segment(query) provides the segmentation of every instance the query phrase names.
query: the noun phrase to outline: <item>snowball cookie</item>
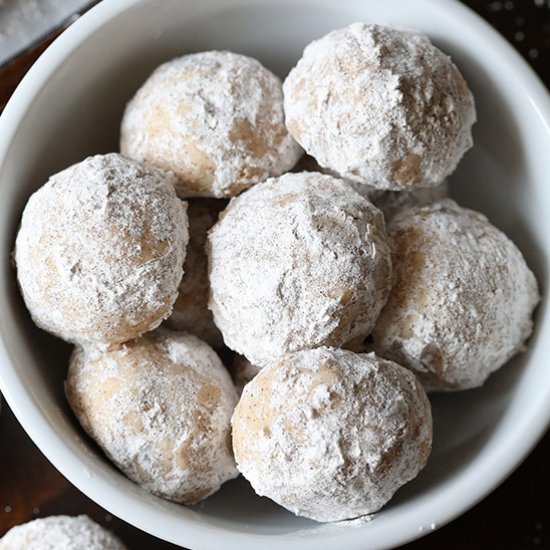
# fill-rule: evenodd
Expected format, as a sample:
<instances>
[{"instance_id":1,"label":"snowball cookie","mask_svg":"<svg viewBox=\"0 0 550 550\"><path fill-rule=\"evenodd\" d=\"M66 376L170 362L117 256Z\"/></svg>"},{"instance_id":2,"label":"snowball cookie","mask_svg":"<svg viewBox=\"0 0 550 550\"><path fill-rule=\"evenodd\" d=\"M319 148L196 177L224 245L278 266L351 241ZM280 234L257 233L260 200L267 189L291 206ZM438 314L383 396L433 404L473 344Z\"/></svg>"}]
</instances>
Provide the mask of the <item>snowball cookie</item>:
<instances>
[{"instance_id":1,"label":"snowball cookie","mask_svg":"<svg viewBox=\"0 0 550 550\"><path fill-rule=\"evenodd\" d=\"M521 349L533 326L531 317L539 298L536 280L516 246L481 214L458 206L455 202L448 199L429 206L412 208L395 217L388 227L394 254L394 287L373 331L374 349L378 354L391 359L415 371L428 390L460 390L480 386L492 372L499 368Z\"/></svg>"},{"instance_id":2,"label":"snowball cookie","mask_svg":"<svg viewBox=\"0 0 550 550\"><path fill-rule=\"evenodd\" d=\"M259 495L266 496L298 515L321 521L335 521L349 519L376 512L391 498L397 489L416 476L426 463L431 450L432 426L430 405L424 390L413 374L395 363L381 359L373 354L356 354L349 351L323 347L294 353L264 369L247 385L232 418L234 451L238 467Z\"/></svg>"},{"instance_id":3,"label":"snowball cookie","mask_svg":"<svg viewBox=\"0 0 550 550\"><path fill-rule=\"evenodd\" d=\"M179 286L179 293L171 316L167 319L166 324L174 330L191 332L215 348L223 347L223 338L219 330L214 323L211 311L207 308L210 287L208 277L208 263L206 254L204 249L208 231L217 220L219 214L227 204L227 201L212 199L191 199L188 204L189 232L190 236L184 266L184 275Z\"/></svg>"},{"instance_id":4,"label":"snowball cookie","mask_svg":"<svg viewBox=\"0 0 550 550\"><path fill-rule=\"evenodd\" d=\"M243 356L236 354L233 359L231 366L231 375L239 396L241 395L244 387L260 372L261 368L254 365Z\"/></svg>"},{"instance_id":5,"label":"snowball cookie","mask_svg":"<svg viewBox=\"0 0 550 550\"><path fill-rule=\"evenodd\" d=\"M334 31L307 46L301 58L284 83L284 102L287 126L292 135L323 167L331 169L344 177L382 189L398 190L437 185L454 170L464 153L472 146L471 127L476 117L473 97L456 66L420 32L395 29L382 26L356 23L348 27Z\"/></svg>"},{"instance_id":6,"label":"snowball cookie","mask_svg":"<svg viewBox=\"0 0 550 550\"><path fill-rule=\"evenodd\" d=\"M113 534L94 522L87 516L82 515L77 517L63 516L52 516L32 521L12 528L0 539L0 550L126 550L126 546Z\"/></svg>"},{"instance_id":7,"label":"snowball cookie","mask_svg":"<svg viewBox=\"0 0 550 550\"><path fill-rule=\"evenodd\" d=\"M56 174L30 198L24 210L14 253L19 284L27 307L38 326L68 341L118 343L135 337L159 325L171 312L182 275L182 267L188 238L186 204L177 198L172 183L163 173L117 154L93 156Z\"/></svg>"},{"instance_id":8,"label":"snowball cookie","mask_svg":"<svg viewBox=\"0 0 550 550\"><path fill-rule=\"evenodd\" d=\"M387 298L391 284L391 259L382 213L344 181L323 174L302 172L288 174L261 183L232 201L211 230L208 243L211 292L209 307L228 347L246 356L251 363L260 367L288 352L327 345L352 347L370 333L376 319Z\"/></svg>"},{"instance_id":9,"label":"snowball cookie","mask_svg":"<svg viewBox=\"0 0 550 550\"><path fill-rule=\"evenodd\" d=\"M169 61L155 70L127 106L121 126L121 151L131 157L173 171L178 177L177 190L180 196L231 197L254 184L271 176L282 174L291 168L302 154L302 150L288 133L284 123L282 88L280 79L252 58L229 52L210 51L188 55Z\"/></svg>"},{"instance_id":10,"label":"snowball cookie","mask_svg":"<svg viewBox=\"0 0 550 550\"><path fill-rule=\"evenodd\" d=\"M94 348L77 348L72 357L66 383L66 395L73 410L85 430L102 448L110 459L130 478L155 495L178 502L194 504L218 490L221 484L238 475L231 450L230 418L237 401L237 394L227 371L211 348L194 336L166 331L158 331L105 351Z\"/></svg>"}]
</instances>

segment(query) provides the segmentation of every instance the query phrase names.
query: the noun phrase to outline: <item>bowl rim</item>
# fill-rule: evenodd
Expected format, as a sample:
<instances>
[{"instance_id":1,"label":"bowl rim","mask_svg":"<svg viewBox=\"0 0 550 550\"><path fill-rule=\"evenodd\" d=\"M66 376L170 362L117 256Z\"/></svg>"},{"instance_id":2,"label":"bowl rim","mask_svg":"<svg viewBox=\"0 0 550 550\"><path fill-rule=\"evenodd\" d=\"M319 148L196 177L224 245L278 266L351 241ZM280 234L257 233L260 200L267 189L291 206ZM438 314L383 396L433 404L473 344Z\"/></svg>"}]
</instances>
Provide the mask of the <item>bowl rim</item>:
<instances>
[{"instance_id":1,"label":"bowl rim","mask_svg":"<svg viewBox=\"0 0 550 550\"><path fill-rule=\"evenodd\" d=\"M76 487L94 501L121 519L160 538L178 544L182 543L173 536L167 536L162 512L157 512L148 504L123 491L116 489L99 473L90 484L90 473L83 466L88 460L47 419L13 367L5 330L7 321L4 312L0 309L0 388L12 411L27 433L50 462ZM505 480L523 461L542 437L550 421L550 386L545 393L544 403L528 418L523 420L522 445L518 445L517 436L502 439L498 451L491 449L483 453L482 462L475 472L468 472L461 479L461 488L454 487L453 496L449 498L450 489L441 491L411 514L405 525L391 533L382 541L366 541L363 529L349 531L349 536L337 536L349 548L364 548L367 543L372 550L390 548L419 538L437 527L445 525L474 506ZM13 94L0 117L0 168L10 153L12 140L35 98L69 55L96 32L104 24L133 6L149 0L103 0L77 20L52 43L27 73ZM471 9L457 0L416 0L428 5L453 12L468 25L483 35L486 42L506 59L528 91L528 99L550 135L550 96L547 89L534 71L507 40ZM211 548L220 543L220 534L227 546L253 550L260 544L270 549L280 545L279 536L268 536L251 533L230 532L220 527L180 519L180 532L185 532L185 544L195 549ZM290 549L306 548L308 539L302 535L293 539L285 538L285 544ZM432 527L418 528L425 523L425 508L429 504ZM317 548L322 548L320 539L316 538L314 543ZM255 0L241 0L241 4L250 5ZM332 545L336 539L328 536L327 541ZM266 0L256 0L255 5L266 3Z\"/></svg>"}]
</instances>

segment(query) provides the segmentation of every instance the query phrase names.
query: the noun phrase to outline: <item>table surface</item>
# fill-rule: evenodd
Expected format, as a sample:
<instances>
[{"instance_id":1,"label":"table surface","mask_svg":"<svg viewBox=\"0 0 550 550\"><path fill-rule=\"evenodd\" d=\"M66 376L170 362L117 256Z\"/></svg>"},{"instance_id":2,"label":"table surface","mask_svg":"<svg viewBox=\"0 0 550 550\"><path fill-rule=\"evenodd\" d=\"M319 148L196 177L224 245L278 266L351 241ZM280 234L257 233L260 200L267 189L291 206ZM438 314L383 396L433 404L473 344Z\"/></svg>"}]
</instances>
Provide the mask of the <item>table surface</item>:
<instances>
[{"instance_id":1,"label":"table surface","mask_svg":"<svg viewBox=\"0 0 550 550\"><path fill-rule=\"evenodd\" d=\"M461 550L491 549L510 550L550 549L550 505L547 498L550 493L550 434L547 434L528 458L506 482L474 508L450 524L419 540L401 548L408 550L432 549ZM95 520L118 534L131 549L165 550L178 548L148 535L112 516L73 487L45 458L25 433L4 401L0 418L0 524L0 536L12 526L40 517L56 514L87 514ZM550 85L550 0L465 0L465 2L507 37L533 67L546 84ZM24 57L0 71L0 112L15 87L32 63L48 44L47 40L25 53Z\"/></svg>"}]
</instances>

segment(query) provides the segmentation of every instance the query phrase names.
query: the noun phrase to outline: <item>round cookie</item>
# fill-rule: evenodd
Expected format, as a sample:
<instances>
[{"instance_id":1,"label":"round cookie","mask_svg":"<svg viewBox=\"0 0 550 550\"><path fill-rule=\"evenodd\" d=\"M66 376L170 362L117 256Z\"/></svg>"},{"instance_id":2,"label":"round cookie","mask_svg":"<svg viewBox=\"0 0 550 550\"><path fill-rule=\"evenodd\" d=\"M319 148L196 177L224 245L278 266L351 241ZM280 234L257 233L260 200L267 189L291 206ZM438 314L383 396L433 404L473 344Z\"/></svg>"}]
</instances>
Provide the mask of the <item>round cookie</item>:
<instances>
[{"instance_id":1,"label":"round cookie","mask_svg":"<svg viewBox=\"0 0 550 550\"><path fill-rule=\"evenodd\" d=\"M170 314L177 295L188 238L186 204L177 198L170 178L158 170L116 154L93 156L52 176L47 183L31 196L25 208L16 241L14 256L22 295L35 323L40 327L70 342L101 342L109 344L126 341L156 327Z\"/></svg>"},{"instance_id":2,"label":"round cookie","mask_svg":"<svg viewBox=\"0 0 550 550\"><path fill-rule=\"evenodd\" d=\"M416 476L426 463L431 450L432 424L430 405L424 390L413 374L396 364L379 358L373 354L355 354L349 351L330 348L320 348L289 354L280 361L265 368L246 386L232 419L234 451L238 467L259 495L266 496L295 513L319 521L340 521L376 512L391 498L397 489Z\"/></svg>"},{"instance_id":3,"label":"round cookie","mask_svg":"<svg viewBox=\"0 0 550 550\"><path fill-rule=\"evenodd\" d=\"M204 249L207 237L207 233L217 220L219 214L226 205L227 201L212 199L192 199L188 200L189 240L185 262L183 266L184 274L178 289L178 296L174 304L172 314L166 321L166 325L174 330L190 332L206 342L214 348L223 347L223 338L219 330L214 323L211 313L207 306L210 288L208 277L208 260Z\"/></svg>"},{"instance_id":4,"label":"round cookie","mask_svg":"<svg viewBox=\"0 0 550 550\"><path fill-rule=\"evenodd\" d=\"M516 246L481 214L458 206L454 201L448 199L428 206L412 208L395 217L389 225L389 234L392 242L394 262L394 287L373 331L374 351L415 371L428 390L460 390L481 386L488 376L521 350L533 327L532 315L539 298L536 280Z\"/></svg>"},{"instance_id":5,"label":"round cookie","mask_svg":"<svg viewBox=\"0 0 550 550\"><path fill-rule=\"evenodd\" d=\"M208 245L211 294L209 305L226 344L259 367L289 352L326 345L353 347L368 335L387 297L391 284L391 260L382 213L344 181L323 174L302 172L286 174L259 184L231 202L209 233Z\"/></svg>"},{"instance_id":6,"label":"round cookie","mask_svg":"<svg viewBox=\"0 0 550 550\"><path fill-rule=\"evenodd\" d=\"M88 516L81 515L76 517L66 516L52 516L35 520L12 528L0 539L0 550L117 550L126 550L126 548L116 536L91 520Z\"/></svg>"},{"instance_id":7,"label":"round cookie","mask_svg":"<svg viewBox=\"0 0 550 550\"><path fill-rule=\"evenodd\" d=\"M456 66L420 32L357 23L334 31L306 46L302 57L284 82L284 102L287 126L291 134L320 165L337 173L342 177L382 189L399 190L437 185L454 170L464 153L472 146L471 127L476 117L473 97Z\"/></svg>"},{"instance_id":8,"label":"round cookie","mask_svg":"<svg viewBox=\"0 0 550 550\"><path fill-rule=\"evenodd\" d=\"M65 387L68 400L82 426L120 470L151 493L176 502L194 504L218 490L221 484L238 475L231 450L230 418L237 401L237 394L227 371L213 350L195 336L163 330L146 334L140 338L105 351L94 348L77 348L72 357Z\"/></svg>"},{"instance_id":9,"label":"round cookie","mask_svg":"<svg viewBox=\"0 0 550 550\"><path fill-rule=\"evenodd\" d=\"M178 178L177 191L180 196L231 197L258 182L285 172L293 166L302 154L302 150L289 134L284 123L283 99L280 79L253 58L225 51L210 51L182 56L158 67L142 86L127 106L121 126L121 151L131 157L173 171Z\"/></svg>"}]
</instances>

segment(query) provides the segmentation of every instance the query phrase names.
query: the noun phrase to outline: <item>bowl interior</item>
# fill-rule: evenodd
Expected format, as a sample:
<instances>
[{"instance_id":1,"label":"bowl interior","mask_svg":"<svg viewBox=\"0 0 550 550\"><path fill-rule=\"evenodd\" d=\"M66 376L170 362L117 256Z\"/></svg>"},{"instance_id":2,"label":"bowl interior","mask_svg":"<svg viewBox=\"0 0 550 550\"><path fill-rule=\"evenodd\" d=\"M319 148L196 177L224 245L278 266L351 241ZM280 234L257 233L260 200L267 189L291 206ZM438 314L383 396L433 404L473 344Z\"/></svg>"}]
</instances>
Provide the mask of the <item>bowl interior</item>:
<instances>
[{"instance_id":1,"label":"bowl interior","mask_svg":"<svg viewBox=\"0 0 550 550\"><path fill-rule=\"evenodd\" d=\"M212 49L226 49L254 56L283 78L308 42L334 29L358 20L422 29L455 60L475 94L479 119L474 129L475 147L466 156L451 179L451 194L462 204L482 211L514 240L537 275L542 293L546 293L550 247L550 195L545 181L550 170L550 134L538 83L502 40L463 7L447 0L418 0L413 4L404 0L337 1L215 0L188 3L180 0L123 0L103 3L74 25L46 55L17 93L6 113L0 135L0 245L3 259L8 260L22 210L29 196L53 173L92 154L117 150L119 122L126 102L157 64L184 53ZM332 547L336 539L347 548L382 548L403 542L453 517L478 500L511 470L534 443L547 421L550 372L545 365L549 344L540 337L549 323L545 299L537 311L537 327L526 351L490 378L483 388L457 394L432 396L435 427L433 453L425 470L368 523L358 526L322 525L293 516L266 499L257 498L242 478L228 483L214 496L190 509L151 497L121 475L80 431L65 401L62 390L70 347L34 327L20 298L11 264L4 260L0 279L1 327L6 353L1 369L2 388L23 425L54 464L86 494L131 523L167 540L196 548L209 547L223 529L225 544L254 548L260 543L274 548L283 538L289 547Z\"/></svg>"}]
</instances>

